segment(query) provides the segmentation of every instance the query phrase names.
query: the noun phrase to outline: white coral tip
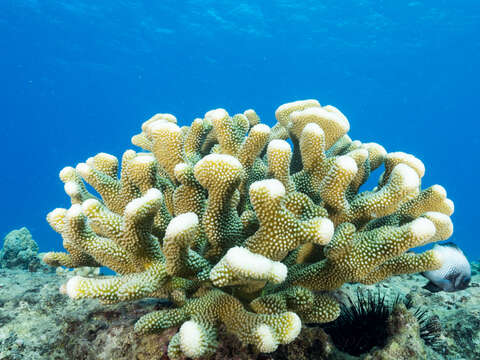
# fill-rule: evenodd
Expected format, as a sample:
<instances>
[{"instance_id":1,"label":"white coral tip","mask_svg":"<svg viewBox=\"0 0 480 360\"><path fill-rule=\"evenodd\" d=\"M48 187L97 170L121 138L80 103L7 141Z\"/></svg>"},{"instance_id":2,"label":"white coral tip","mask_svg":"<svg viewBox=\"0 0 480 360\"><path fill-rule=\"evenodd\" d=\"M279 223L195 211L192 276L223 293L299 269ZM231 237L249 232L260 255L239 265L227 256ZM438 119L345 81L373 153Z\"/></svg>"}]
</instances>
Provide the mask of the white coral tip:
<instances>
[{"instance_id":1,"label":"white coral tip","mask_svg":"<svg viewBox=\"0 0 480 360\"><path fill-rule=\"evenodd\" d=\"M336 163L339 167L340 168L349 173L356 173L358 170L357 164L356 164L355 160L350 157L346 155L342 156L341 156L336 159Z\"/></svg>"},{"instance_id":2,"label":"white coral tip","mask_svg":"<svg viewBox=\"0 0 480 360\"><path fill-rule=\"evenodd\" d=\"M115 156L104 152L100 152L94 157L99 158L101 158L106 161L113 162L117 162L118 160Z\"/></svg>"},{"instance_id":3,"label":"white coral tip","mask_svg":"<svg viewBox=\"0 0 480 360\"><path fill-rule=\"evenodd\" d=\"M453 224L451 220L450 216L439 212L431 211L424 214L425 217L433 222L437 230L437 234L439 234L443 237L439 240L445 240L449 238L453 233Z\"/></svg>"},{"instance_id":4,"label":"white coral tip","mask_svg":"<svg viewBox=\"0 0 480 360\"><path fill-rule=\"evenodd\" d=\"M249 131L253 132L267 134L271 133L270 132L270 127L264 124L258 124L254 126L253 126L251 130Z\"/></svg>"},{"instance_id":5,"label":"white coral tip","mask_svg":"<svg viewBox=\"0 0 480 360\"><path fill-rule=\"evenodd\" d=\"M168 238L174 237L181 233L182 233L198 225L198 217L194 212L189 212L177 216L170 221L168 225L165 233L165 237Z\"/></svg>"},{"instance_id":6,"label":"white coral tip","mask_svg":"<svg viewBox=\"0 0 480 360\"><path fill-rule=\"evenodd\" d=\"M193 122L192 121L192 126L195 125L195 126L199 126L203 124L203 119L199 118L195 118Z\"/></svg>"},{"instance_id":7,"label":"white coral tip","mask_svg":"<svg viewBox=\"0 0 480 360\"><path fill-rule=\"evenodd\" d=\"M155 188L150 188L143 196L143 198L147 201L154 201L159 200L162 198L162 194L161 191Z\"/></svg>"},{"instance_id":8,"label":"white coral tip","mask_svg":"<svg viewBox=\"0 0 480 360\"><path fill-rule=\"evenodd\" d=\"M454 202L450 199L445 199L445 204L448 208L449 210L449 214L447 215L452 215L454 212Z\"/></svg>"},{"instance_id":9,"label":"white coral tip","mask_svg":"<svg viewBox=\"0 0 480 360\"><path fill-rule=\"evenodd\" d=\"M285 196L285 188L279 180L275 179L268 179L254 182L250 187L250 192L267 191L270 197L274 199Z\"/></svg>"},{"instance_id":10,"label":"white coral tip","mask_svg":"<svg viewBox=\"0 0 480 360\"><path fill-rule=\"evenodd\" d=\"M94 167L94 162L95 162L93 157L90 157L84 162L88 165L92 167Z\"/></svg>"},{"instance_id":11,"label":"white coral tip","mask_svg":"<svg viewBox=\"0 0 480 360\"><path fill-rule=\"evenodd\" d=\"M81 276L75 276L70 279L69 279L64 288L65 291L68 296L72 299L77 299L81 298L81 290L80 292L81 283L83 279Z\"/></svg>"},{"instance_id":12,"label":"white coral tip","mask_svg":"<svg viewBox=\"0 0 480 360\"><path fill-rule=\"evenodd\" d=\"M158 189L152 188L151 188L141 197L133 200L129 202L125 208L125 215L135 215L140 209L141 208L147 204L153 202L157 202L161 199L162 195L160 191Z\"/></svg>"},{"instance_id":13,"label":"white coral tip","mask_svg":"<svg viewBox=\"0 0 480 360\"><path fill-rule=\"evenodd\" d=\"M259 254L253 253L247 249L242 247L232 247L227 253L224 258L226 263L245 277L260 280L270 280L276 283L280 283L284 281L287 275L288 270L286 266L279 262L273 261Z\"/></svg>"},{"instance_id":14,"label":"white coral tip","mask_svg":"<svg viewBox=\"0 0 480 360\"><path fill-rule=\"evenodd\" d=\"M88 165L85 163L79 163L76 167L76 171L83 177L87 177L90 173L92 168Z\"/></svg>"},{"instance_id":15,"label":"white coral tip","mask_svg":"<svg viewBox=\"0 0 480 360\"><path fill-rule=\"evenodd\" d=\"M429 220L425 218L418 218L416 219L410 223L410 231L418 238L424 239L432 237L435 234L436 230L435 226L432 221Z\"/></svg>"},{"instance_id":16,"label":"white coral tip","mask_svg":"<svg viewBox=\"0 0 480 360\"><path fill-rule=\"evenodd\" d=\"M446 198L447 194L447 193L444 187L440 185L437 184L432 186L432 190L442 198Z\"/></svg>"},{"instance_id":17,"label":"white coral tip","mask_svg":"<svg viewBox=\"0 0 480 360\"><path fill-rule=\"evenodd\" d=\"M56 208L47 214L47 220L50 224L55 225L59 220L63 219L66 214L67 210L63 208Z\"/></svg>"},{"instance_id":18,"label":"white coral tip","mask_svg":"<svg viewBox=\"0 0 480 360\"><path fill-rule=\"evenodd\" d=\"M274 262L271 266L270 276L270 280L275 283L279 283L283 282L286 278L287 277L288 269L283 263L279 262Z\"/></svg>"},{"instance_id":19,"label":"white coral tip","mask_svg":"<svg viewBox=\"0 0 480 360\"><path fill-rule=\"evenodd\" d=\"M278 346L278 342L272 330L267 324L262 324L257 327L255 331L255 335L257 339L257 347L260 352L264 353L268 353L272 352L276 350Z\"/></svg>"},{"instance_id":20,"label":"white coral tip","mask_svg":"<svg viewBox=\"0 0 480 360\"><path fill-rule=\"evenodd\" d=\"M311 122L306 125L302 131L302 135L310 133L309 134L317 135L315 136L319 137L323 137L325 135L323 130L318 124Z\"/></svg>"},{"instance_id":21,"label":"white coral tip","mask_svg":"<svg viewBox=\"0 0 480 360\"><path fill-rule=\"evenodd\" d=\"M138 156L137 156L131 161L135 164L145 164L147 165L152 164L156 161L155 160L154 156L150 155L140 155Z\"/></svg>"},{"instance_id":22,"label":"white coral tip","mask_svg":"<svg viewBox=\"0 0 480 360\"><path fill-rule=\"evenodd\" d=\"M355 162L361 163L365 162L369 155L368 150L361 148L360 148L352 151L349 155L357 161Z\"/></svg>"},{"instance_id":23,"label":"white coral tip","mask_svg":"<svg viewBox=\"0 0 480 360\"><path fill-rule=\"evenodd\" d=\"M407 164L414 169L417 174L420 178L424 176L425 172L425 166L421 160L410 154L409 154L402 152L395 152L387 154L387 159L395 163L396 162L403 164Z\"/></svg>"},{"instance_id":24,"label":"white coral tip","mask_svg":"<svg viewBox=\"0 0 480 360\"><path fill-rule=\"evenodd\" d=\"M181 131L180 127L174 123L170 122L162 121L157 121L152 124L149 128L150 132L151 133L153 137L161 136L166 133L170 133L170 134L174 133L179 134Z\"/></svg>"},{"instance_id":25,"label":"white coral tip","mask_svg":"<svg viewBox=\"0 0 480 360\"><path fill-rule=\"evenodd\" d=\"M65 167L60 171L59 176L62 181L66 181L68 179L73 176L75 176L75 169L72 167L68 166L66 167Z\"/></svg>"},{"instance_id":26,"label":"white coral tip","mask_svg":"<svg viewBox=\"0 0 480 360\"><path fill-rule=\"evenodd\" d=\"M269 144L267 150L269 152L273 151L282 152L291 152L291 148L289 144L286 141L278 139L273 139Z\"/></svg>"},{"instance_id":27,"label":"white coral tip","mask_svg":"<svg viewBox=\"0 0 480 360\"><path fill-rule=\"evenodd\" d=\"M204 334L202 329L199 324L192 320L184 322L179 331L180 341L180 347L183 353L187 356L192 358L196 358L202 355L204 350Z\"/></svg>"},{"instance_id":28,"label":"white coral tip","mask_svg":"<svg viewBox=\"0 0 480 360\"><path fill-rule=\"evenodd\" d=\"M320 218L317 224L316 231L316 236L315 243L319 244L324 245L330 242L331 238L333 237L334 231L335 230L334 225L332 221L326 218Z\"/></svg>"},{"instance_id":29,"label":"white coral tip","mask_svg":"<svg viewBox=\"0 0 480 360\"><path fill-rule=\"evenodd\" d=\"M146 202L142 199L144 198L137 198L130 201L125 208L125 215L135 215L144 204Z\"/></svg>"},{"instance_id":30,"label":"white coral tip","mask_svg":"<svg viewBox=\"0 0 480 360\"><path fill-rule=\"evenodd\" d=\"M65 182L64 189L67 194L68 195L72 197L78 195L80 191L80 187L79 186L76 182L72 181Z\"/></svg>"},{"instance_id":31,"label":"white coral tip","mask_svg":"<svg viewBox=\"0 0 480 360\"><path fill-rule=\"evenodd\" d=\"M402 183L405 188L409 190L417 189L420 185L420 177L414 169L407 165L403 163L396 165L392 172L392 177L398 176L402 179Z\"/></svg>"},{"instance_id":32,"label":"white coral tip","mask_svg":"<svg viewBox=\"0 0 480 360\"><path fill-rule=\"evenodd\" d=\"M82 206L79 204L74 204L68 209L67 214L66 214L68 218L74 218L80 216L82 213Z\"/></svg>"},{"instance_id":33,"label":"white coral tip","mask_svg":"<svg viewBox=\"0 0 480 360\"><path fill-rule=\"evenodd\" d=\"M197 162L194 169L197 169L206 166L212 166L209 164L214 163L224 163L229 165L234 168L240 169L243 167L242 166L238 159L232 156L224 154L209 154L201 159L201 160Z\"/></svg>"},{"instance_id":34,"label":"white coral tip","mask_svg":"<svg viewBox=\"0 0 480 360\"><path fill-rule=\"evenodd\" d=\"M224 109L221 108L217 109L208 111L205 115L205 119L212 122L213 123L217 121L223 120L223 119L228 117L229 116L227 111Z\"/></svg>"},{"instance_id":35,"label":"white coral tip","mask_svg":"<svg viewBox=\"0 0 480 360\"><path fill-rule=\"evenodd\" d=\"M176 176L178 176L184 172L188 167L188 164L184 163L178 163L174 168L174 172Z\"/></svg>"},{"instance_id":36,"label":"white coral tip","mask_svg":"<svg viewBox=\"0 0 480 360\"><path fill-rule=\"evenodd\" d=\"M381 157L385 157L387 153L386 149L381 145L377 143L373 143L367 143L363 144L368 151L370 152L374 152L378 153Z\"/></svg>"},{"instance_id":37,"label":"white coral tip","mask_svg":"<svg viewBox=\"0 0 480 360\"><path fill-rule=\"evenodd\" d=\"M99 208L101 204L98 200L92 198L84 201L81 206L82 206L82 210L86 213L91 211L97 208L97 209Z\"/></svg>"}]
</instances>

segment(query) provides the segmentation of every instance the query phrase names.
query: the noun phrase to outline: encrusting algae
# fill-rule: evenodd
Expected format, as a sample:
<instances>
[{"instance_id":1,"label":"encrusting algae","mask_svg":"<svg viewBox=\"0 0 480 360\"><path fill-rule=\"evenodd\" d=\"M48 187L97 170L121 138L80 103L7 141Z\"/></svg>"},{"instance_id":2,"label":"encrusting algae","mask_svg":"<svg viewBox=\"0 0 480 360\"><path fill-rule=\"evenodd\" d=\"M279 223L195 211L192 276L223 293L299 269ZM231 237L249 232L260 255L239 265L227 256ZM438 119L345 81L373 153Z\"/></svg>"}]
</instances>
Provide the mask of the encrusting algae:
<instances>
[{"instance_id":1,"label":"encrusting algae","mask_svg":"<svg viewBox=\"0 0 480 360\"><path fill-rule=\"evenodd\" d=\"M157 114L142 125L142 132L131 140L146 152L125 151L122 159L120 179L116 178L120 162L113 156L102 152L75 167L65 167L59 174L72 203L71 209L54 209L47 218L51 226L62 235L66 253L49 252L43 260L54 267L106 266L116 272L115 276L90 277L74 276L61 289L73 299L95 298L106 304L151 297L169 298L177 307L146 314L134 325L137 332L148 333L179 325L179 332L171 339L168 351L170 358L185 356L195 358L214 354L217 346L217 326L222 323L244 343L255 345L260 352L272 352L281 344L288 344L299 335L302 323L326 323L339 317L339 303L328 293L348 282L375 283L393 275L439 269L443 263L434 250L414 254L409 249L449 238L452 233L453 202L446 198L446 191L438 184L424 190L420 187L425 170L423 163L413 156L402 152L387 153L381 145L350 140L348 119L334 106L321 106L315 99L284 104L276 110L277 123L272 129L262 123L253 109L231 117L224 109L211 110L188 126L179 127L173 114ZM359 191L371 173L383 164L385 169L373 191ZM89 193L83 181L91 185L102 198Z\"/></svg>"}]
</instances>

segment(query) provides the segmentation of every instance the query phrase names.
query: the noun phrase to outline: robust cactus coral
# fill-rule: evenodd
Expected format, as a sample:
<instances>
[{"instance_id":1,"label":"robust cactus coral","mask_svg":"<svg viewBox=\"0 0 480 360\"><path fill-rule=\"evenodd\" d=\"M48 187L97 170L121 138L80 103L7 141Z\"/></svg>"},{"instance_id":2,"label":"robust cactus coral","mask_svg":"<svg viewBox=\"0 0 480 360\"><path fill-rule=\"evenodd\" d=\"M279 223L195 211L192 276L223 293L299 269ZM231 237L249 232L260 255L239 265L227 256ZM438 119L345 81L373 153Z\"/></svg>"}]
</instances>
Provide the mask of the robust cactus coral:
<instances>
[{"instance_id":1,"label":"robust cactus coral","mask_svg":"<svg viewBox=\"0 0 480 360\"><path fill-rule=\"evenodd\" d=\"M349 121L336 107L320 105L315 99L281 105L276 112L277 123L271 128L264 124L252 109L231 117L224 109L211 110L188 126L179 127L173 114L157 114L143 124L141 133L132 138L133 143L142 148L142 152L127 150L123 155L120 175L117 179L118 162L114 156L101 153L76 166L63 169L59 174L72 203L70 209L55 209L46 217L52 227L63 236L66 253L46 253L44 260L53 266L106 266L115 271L115 276L91 278L75 276L61 288L71 299L95 298L108 303L151 297L169 298L177 307L144 315L134 326L138 333L150 333L174 326L181 326L169 344L169 356L173 358L184 355L195 358L214 354L217 344L217 326L221 323L246 344L253 344L262 352L272 352L281 344L288 344L300 333L302 323L333 321L339 314L339 305L331 293L347 282L374 283L393 275L433 270L441 266L441 259L434 250L414 254L410 249L447 238L452 234L453 202L446 197L446 191L438 184L422 191L421 179L425 171L423 163L412 155L400 152L388 153L380 144L352 141L348 135ZM372 172L384 164L384 170L375 189L360 191ZM90 193L83 181L92 186L100 197Z\"/></svg>"}]
</instances>

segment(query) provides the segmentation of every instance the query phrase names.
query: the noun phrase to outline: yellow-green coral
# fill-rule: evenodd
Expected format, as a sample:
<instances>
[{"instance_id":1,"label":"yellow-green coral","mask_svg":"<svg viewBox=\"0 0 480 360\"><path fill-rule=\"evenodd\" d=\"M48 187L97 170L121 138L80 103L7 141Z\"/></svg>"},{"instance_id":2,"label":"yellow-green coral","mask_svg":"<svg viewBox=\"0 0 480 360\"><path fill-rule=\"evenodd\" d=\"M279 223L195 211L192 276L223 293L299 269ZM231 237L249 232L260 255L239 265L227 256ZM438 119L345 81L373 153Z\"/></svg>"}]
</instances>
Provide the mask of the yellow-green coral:
<instances>
[{"instance_id":1,"label":"yellow-green coral","mask_svg":"<svg viewBox=\"0 0 480 360\"><path fill-rule=\"evenodd\" d=\"M119 162L114 156L101 153L74 167L65 167L59 174L73 205L68 209L55 209L47 217L51 226L62 235L66 253L50 252L43 259L52 266L108 266L117 275L91 278L75 276L61 288L72 299L97 298L106 304L148 297L169 298L178 307L147 314L134 325L137 332L148 333L179 325L179 332L171 339L168 352L171 358L184 356L195 358L214 354L218 345L217 326L222 323L244 343L253 344L262 352L273 352L278 345L292 342L300 331L302 322L330 322L339 315L339 305L330 292L339 288L346 282L375 283L393 275L437 269L443 264L435 249L415 254L410 249L447 238L454 232L450 217L453 212L453 202L447 198L445 189L438 184L421 190L425 166L413 155L400 152L389 153L379 144L354 141L347 135L350 126L346 117L334 106L322 106L314 99L280 105L275 114L278 122L272 127L263 124L253 109L231 117L225 109L211 110L188 126L180 127L172 114L157 114L143 124L141 133L132 137L132 143L142 148L142 152L128 150L124 153L118 179ZM360 191L372 172L384 164L384 170L375 189ZM84 181L93 187L100 197L89 192Z\"/></svg>"},{"instance_id":2,"label":"yellow-green coral","mask_svg":"<svg viewBox=\"0 0 480 360\"><path fill-rule=\"evenodd\" d=\"M238 299L219 290L211 290L202 296L188 301L178 309L170 310L163 310L149 314L143 317L136 323L135 328L138 332L147 333L169 327L183 324L175 336L177 339L170 343L168 351L170 357L175 357L184 354L190 357L197 357L215 352L216 342L216 326L219 321L225 324L226 328L237 335L243 342L256 345L259 350L265 352L270 352L275 350L279 344L285 344L294 340L301 330L301 320L294 312L283 311L275 314L258 314L247 311Z\"/></svg>"}]
</instances>

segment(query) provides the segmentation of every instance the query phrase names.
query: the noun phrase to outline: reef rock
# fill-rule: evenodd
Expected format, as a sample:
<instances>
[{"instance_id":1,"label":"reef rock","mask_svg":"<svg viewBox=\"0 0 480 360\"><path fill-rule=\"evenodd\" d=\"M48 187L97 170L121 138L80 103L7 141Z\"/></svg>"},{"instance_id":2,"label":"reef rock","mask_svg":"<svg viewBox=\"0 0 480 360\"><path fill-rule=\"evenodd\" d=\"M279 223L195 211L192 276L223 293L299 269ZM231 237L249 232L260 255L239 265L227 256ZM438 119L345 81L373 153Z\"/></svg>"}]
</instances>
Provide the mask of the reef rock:
<instances>
[{"instance_id":1,"label":"reef rock","mask_svg":"<svg viewBox=\"0 0 480 360\"><path fill-rule=\"evenodd\" d=\"M20 228L22 229L12 231L5 236L3 243L3 247L0 251L0 268L19 269L34 271L40 271L51 272L53 270L45 265L41 260L38 253L39 248L28 229L25 227Z\"/></svg>"},{"instance_id":2,"label":"reef rock","mask_svg":"<svg viewBox=\"0 0 480 360\"><path fill-rule=\"evenodd\" d=\"M134 332L134 324L137 318L152 311L171 308L169 303L158 299L148 299L106 306L96 300L88 299L74 301L57 292L60 285L76 274L72 271L46 274L21 270L0 269L0 360L41 360L45 359L80 360L113 359L120 360L135 359L168 360L167 349L169 341L178 329L173 327L158 334L141 335ZM389 319L388 326L389 338L385 347L372 349L358 358L338 351L321 327L303 327L302 332L292 343L280 346L274 353L260 354L250 346L243 346L235 336L227 333L223 327L219 333L219 345L213 359L254 360L309 360L398 359L413 360L418 359L439 360L480 359L480 265L473 263L472 268L472 280L470 288L456 293L431 293L422 288L426 280L418 275L407 275L396 277L368 287L372 291L380 290L390 300L399 294L411 298L414 306L429 310L429 314L438 316L443 328L439 337L440 345L434 349L424 344L419 335L417 320L402 304L396 307ZM341 291L349 293L356 291L358 285L349 285Z\"/></svg>"}]
</instances>

